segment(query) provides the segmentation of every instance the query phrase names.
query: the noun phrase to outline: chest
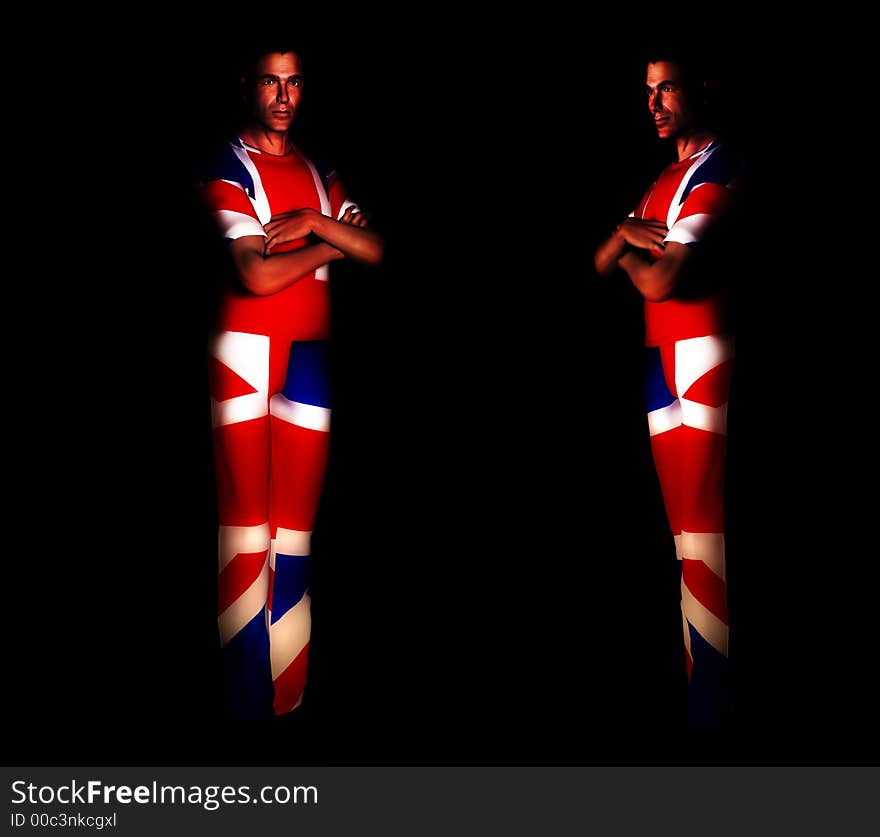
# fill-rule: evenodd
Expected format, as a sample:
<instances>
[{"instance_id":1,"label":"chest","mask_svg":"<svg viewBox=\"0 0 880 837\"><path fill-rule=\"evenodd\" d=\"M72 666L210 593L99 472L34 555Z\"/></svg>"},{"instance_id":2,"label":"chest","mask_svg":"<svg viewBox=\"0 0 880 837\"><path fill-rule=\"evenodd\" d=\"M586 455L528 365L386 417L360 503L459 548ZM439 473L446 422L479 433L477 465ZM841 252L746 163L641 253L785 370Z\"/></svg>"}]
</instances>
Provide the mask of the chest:
<instances>
[{"instance_id":1,"label":"chest","mask_svg":"<svg viewBox=\"0 0 880 837\"><path fill-rule=\"evenodd\" d=\"M669 167L662 172L648 193L640 211L636 216L649 220L660 220L670 226L677 215L685 193L691 166L687 164L678 164Z\"/></svg>"},{"instance_id":2,"label":"chest","mask_svg":"<svg viewBox=\"0 0 880 837\"><path fill-rule=\"evenodd\" d=\"M323 187L313 169L298 155L293 155L282 160L261 158L257 157L254 161L271 216L308 207L320 212L322 208Z\"/></svg>"}]
</instances>

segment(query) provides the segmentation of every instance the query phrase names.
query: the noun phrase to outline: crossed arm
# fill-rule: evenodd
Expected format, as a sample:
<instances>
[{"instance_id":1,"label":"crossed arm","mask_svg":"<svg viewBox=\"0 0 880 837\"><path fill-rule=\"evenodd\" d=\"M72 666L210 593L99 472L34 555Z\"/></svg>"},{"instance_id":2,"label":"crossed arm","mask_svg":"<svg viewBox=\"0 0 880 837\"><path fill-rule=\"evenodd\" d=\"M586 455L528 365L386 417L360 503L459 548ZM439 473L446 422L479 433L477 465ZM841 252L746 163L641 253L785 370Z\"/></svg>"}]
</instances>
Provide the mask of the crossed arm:
<instances>
[{"instance_id":1,"label":"crossed arm","mask_svg":"<svg viewBox=\"0 0 880 837\"><path fill-rule=\"evenodd\" d=\"M384 250L382 238L374 231L367 229L365 216L349 208L338 221L309 208L273 217L264 228L268 236L244 236L233 241L230 246L230 253L238 273L245 288L256 295L269 295L284 289L324 264L347 257L365 264L376 265L382 261ZM280 253L272 253L280 244L306 237L313 233L319 240L295 251Z\"/></svg>"},{"instance_id":2,"label":"crossed arm","mask_svg":"<svg viewBox=\"0 0 880 837\"><path fill-rule=\"evenodd\" d=\"M620 224L606 241L599 245L594 256L594 262L597 273L601 276L610 276L618 266L625 271L637 289L646 300L656 302L663 301L673 296L684 274L692 252L688 247L677 242L663 243L668 230L664 222L638 219L630 217ZM649 249L661 250L663 255L656 261L651 261L646 254Z\"/></svg>"}]
</instances>

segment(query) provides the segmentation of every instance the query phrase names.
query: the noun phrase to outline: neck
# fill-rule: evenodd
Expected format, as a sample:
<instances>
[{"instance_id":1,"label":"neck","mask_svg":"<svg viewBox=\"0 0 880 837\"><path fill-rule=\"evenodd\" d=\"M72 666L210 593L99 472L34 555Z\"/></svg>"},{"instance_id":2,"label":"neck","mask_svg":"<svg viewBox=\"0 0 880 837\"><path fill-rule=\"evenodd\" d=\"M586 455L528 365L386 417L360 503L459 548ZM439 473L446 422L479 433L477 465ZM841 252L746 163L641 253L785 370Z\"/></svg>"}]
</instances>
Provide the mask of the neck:
<instances>
[{"instance_id":1,"label":"neck","mask_svg":"<svg viewBox=\"0 0 880 837\"><path fill-rule=\"evenodd\" d=\"M676 147L678 155L678 160L681 161L692 155L711 140L715 137L710 131L702 129L693 129L676 138Z\"/></svg>"},{"instance_id":2,"label":"neck","mask_svg":"<svg viewBox=\"0 0 880 837\"><path fill-rule=\"evenodd\" d=\"M293 145L287 133L271 131L262 126L248 126L240 135L241 139L263 152L279 156L286 155L292 151Z\"/></svg>"}]
</instances>

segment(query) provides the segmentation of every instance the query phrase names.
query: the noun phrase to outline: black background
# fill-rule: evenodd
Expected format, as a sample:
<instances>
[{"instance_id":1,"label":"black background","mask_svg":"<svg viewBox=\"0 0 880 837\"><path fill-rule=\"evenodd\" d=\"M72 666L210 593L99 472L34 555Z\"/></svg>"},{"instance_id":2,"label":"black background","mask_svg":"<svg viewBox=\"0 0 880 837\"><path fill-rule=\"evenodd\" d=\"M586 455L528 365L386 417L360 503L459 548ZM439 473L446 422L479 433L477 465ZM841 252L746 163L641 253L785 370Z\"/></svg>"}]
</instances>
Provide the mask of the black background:
<instances>
[{"instance_id":1,"label":"black background","mask_svg":"<svg viewBox=\"0 0 880 837\"><path fill-rule=\"evenodd\" d=\"M563 17L533 21L454 19L448 10L434 18L295 21L306 48L307 98L295 135L306 151L330 160L388 240L386 263L376 271L340 263L333 278L335 401L331 465L314 539L313 634L307 704L283 720L238 725L221 719L215 609L216 540L204 350L219 258L193 200L194 163L205 144L226 129L235 97L234 55L249 31L232 20L205 25L130 20L115 38L69 38L33 51L11 133L9 166L26 243L8 280L10 403L6 706L10 763L529 763L866 761L876 759L877 706L868 688L876 633L869 611L869 508L849 475L868 464L858 400L860 343L837 323L841 297L820 292L829 276L848 275L803 213L817 211L825 197L804 186L802 171L821 157L786 88L800 73L784 40L740 20L692 30L712 40L723 76L725 126L750 158L747 228L740 260L738 369L730 415L729 579L736 725L728 734L686 734L676 566L650 461L641 403L641 304L622 275L599 281L590 265L593 248L630 209L672 153L652 137L642 94L641 35L632 37L631 21L597 20L591 29Z\"/></svg>"}]
</instances>

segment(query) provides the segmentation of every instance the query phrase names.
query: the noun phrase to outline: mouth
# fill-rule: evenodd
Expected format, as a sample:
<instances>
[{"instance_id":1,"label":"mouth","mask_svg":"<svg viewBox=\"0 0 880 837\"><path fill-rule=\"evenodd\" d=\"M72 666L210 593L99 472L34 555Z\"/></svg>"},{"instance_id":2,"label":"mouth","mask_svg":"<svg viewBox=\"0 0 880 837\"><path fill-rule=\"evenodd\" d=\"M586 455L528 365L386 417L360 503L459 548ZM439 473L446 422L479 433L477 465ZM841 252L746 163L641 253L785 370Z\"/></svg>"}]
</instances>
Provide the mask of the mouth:
<instances>
[{"instance_id":1,"label":"mouth","mask_svg":"<svg viewBox=\"0 0 880 837\"><path fill-rule=\"evenodd\" d=\"M287 110L273 110L272 113L276 118L290 118L292 114Z\"/></svg>"}]
</instances>

